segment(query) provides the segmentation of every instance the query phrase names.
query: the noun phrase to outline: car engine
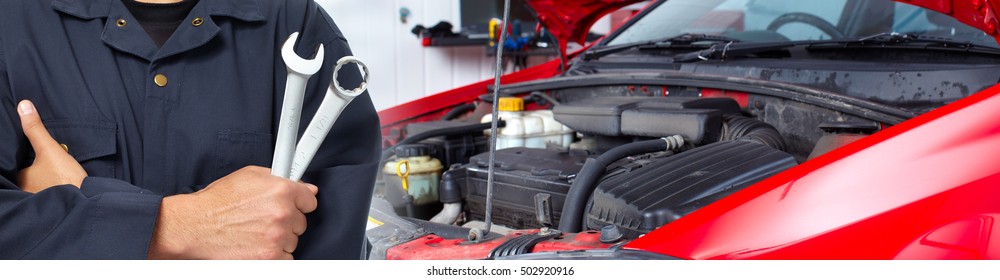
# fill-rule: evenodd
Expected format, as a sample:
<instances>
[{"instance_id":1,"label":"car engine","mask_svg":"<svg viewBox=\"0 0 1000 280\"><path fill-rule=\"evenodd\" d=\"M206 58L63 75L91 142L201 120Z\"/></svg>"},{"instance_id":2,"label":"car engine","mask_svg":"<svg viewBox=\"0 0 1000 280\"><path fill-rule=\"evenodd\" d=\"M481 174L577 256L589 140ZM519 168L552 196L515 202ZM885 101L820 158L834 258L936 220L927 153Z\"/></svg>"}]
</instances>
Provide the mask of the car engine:
<instances>
[{"instance_id":1,"label":"car engine","mask_svg":"<svg viewBox=\"0 0 1000 280\"><path fill-rule=\"evenodd\" d=\"M639 237L762 180L793 167L806 158L813 149L827 151L850 142L820 138L857 137L872 131L863 129L832 130L799 134L795 129L785 134L753 114L754 110L730 97L630 95L579 94L587 90L559 90L561 101L534 97L539 93L521 97L502 97L499 105L504 126L498 132L498 148L495 154L495 182L492 201L488 201L488 131L481 124L490 116L478 111L465 112L464 120L445 120L410 124L402 134L419 137L401 142L388 157L373 203L372 218L385 225L369 230L372 259L478 259L501 258L531 252L610 248ZM423 162L432 160L439 169L411 167L409 176L396 171L403 161ZM831 113L826 119L835 121L822 127L856 128L851 119ZM487 236L469 236L472 228L482 227L488 215L493 226ZM535 110L525 111L525 103L533 103ZM797 147L804 142L816 147ZM405 179L409 189L401 188Z\"/></svg>"}]
</instances>

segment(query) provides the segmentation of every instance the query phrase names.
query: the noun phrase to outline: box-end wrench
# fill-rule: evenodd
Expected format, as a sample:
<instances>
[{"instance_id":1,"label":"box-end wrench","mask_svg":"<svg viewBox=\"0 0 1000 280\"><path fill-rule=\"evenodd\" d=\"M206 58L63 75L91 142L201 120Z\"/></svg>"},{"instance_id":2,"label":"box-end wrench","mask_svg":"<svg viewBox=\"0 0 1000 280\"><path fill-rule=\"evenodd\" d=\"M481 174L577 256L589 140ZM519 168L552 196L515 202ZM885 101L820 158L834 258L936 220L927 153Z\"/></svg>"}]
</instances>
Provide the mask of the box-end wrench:
<instances>
[{"instance_id":1,"label":"box-end wrench","mask_svg":"<svg viewBox=\"0 0 1000 280\"><path fill-rule=\"evenodd\" d=\"M320 44L314 59L309 60L302 58L294 51L294 47L300 33L296 32L290 35L283 45L281 51L282 57L287 69L287 75L284 96L272 166L271 174L285 178L289 178L294 155L305 89L308 81L312 75L319 71L324 61L324 46Z\"/></svg>"},{"instance_id":2,"label":"box-end wrench","mask_svg":"<svg viewBox=\"0 0 1000 280\"><path fill-rule=\"evenodd\" d=\"M369 82L369 71L366 65L360 60L352 56L346 56L339 59L333 72L333 79L316 114L310 122L296 148L289 179L295 181L300 180L303 174L336 121L348 104L357 96L364 92ZM359 65L363 73L363 80L357 88L350 90L342 88L338 79L338 75L342 67L353 63Z\"/></svg>"}]
</instances>

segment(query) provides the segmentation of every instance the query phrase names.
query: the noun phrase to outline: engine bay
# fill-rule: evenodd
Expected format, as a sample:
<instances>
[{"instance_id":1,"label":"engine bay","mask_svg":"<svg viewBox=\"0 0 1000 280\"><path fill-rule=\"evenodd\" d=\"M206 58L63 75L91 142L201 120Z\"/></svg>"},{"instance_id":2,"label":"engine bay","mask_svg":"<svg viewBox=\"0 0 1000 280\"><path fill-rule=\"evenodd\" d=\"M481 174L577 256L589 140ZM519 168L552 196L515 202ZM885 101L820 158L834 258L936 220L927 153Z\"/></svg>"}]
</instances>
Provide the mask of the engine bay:
<instances>
[{"instance_id":1,"label":"engine bay","mask_svg":"<svg viewBox=\"0 0 1000 280\"><path fill-rule=\"evenodd\" d=\"M535 90L503 95L498 104L502 128L498 130L493 196L488 200L489 136L490 105L486 98L472 106L458 106L441 121L411 123L398 133L401 140L383 155L383 171L377 186L370 219L378 223L368 231L372 259L495 259L540 252L560 252L616 248L747 187L822 154L874 133L888 124L826 107L766 94L712 88L641 85L608 85ZM478 236L473 229L482 228L489 216L491 231Z\"/></svg>"}]
</instances>

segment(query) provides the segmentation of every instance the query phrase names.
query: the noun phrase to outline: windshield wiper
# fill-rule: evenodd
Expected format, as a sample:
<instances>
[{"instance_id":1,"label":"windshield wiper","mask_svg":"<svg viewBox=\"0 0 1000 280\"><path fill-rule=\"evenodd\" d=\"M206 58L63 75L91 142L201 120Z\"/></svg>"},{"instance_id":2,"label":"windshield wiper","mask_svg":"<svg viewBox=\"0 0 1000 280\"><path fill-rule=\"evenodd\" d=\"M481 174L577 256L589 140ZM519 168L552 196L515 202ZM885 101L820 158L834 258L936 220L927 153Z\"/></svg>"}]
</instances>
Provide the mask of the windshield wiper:
<instances>
[{"instance_id":1,"label":"windshield wiper","mask_svg":"<svg viewBox=\"0 0 1000 280\"><path fill-rule=\"evenodd\" d=\"M933 43L950 44L949 46L965 48L967 49L975 47L979 47L992 48L992 47L978 45L974 44L970 41L965 42L957 41L947 38L905 33L887 32L873 35L854 40L833 40L836 41L841 41L849 43L853 42L858 43L894 44L919 43Z\"/></svg>"},{"instance_id":2,"label":"windshield wiper","mask_svg":"<svg viewBox=\"0 0 1000 280\"><path fill-rule=\"evenodd\" d=\"M718 35L700 34L686 33L680 35L627 44L607 46L592 49L584 53L583 60L593 60L607 55L638 48L666 48L689 47L697 47L692 43L703 42L727 42L731 43L740 41L739 39ZM711 47L705 44L704 48Z\"/></svg>"},{"instance_id":3,"label":"windshield wiper","mask_svg":"<svg viewBox=\"0 0 1000 280\"><path fill-rule=\"evenodd\" d=\"M688 62L703 61L743 56L762 52L783 50L798 46L840 45L840 47L897 46L904 46L918 44L924 44L925 48L931 47L938 48L956 49L973 52L992 54L1000 54L1000 49L993 47L980 45L969 42L954 41L946 38L891 32L893 33L882 33L858 38L844 39L799 41L781 42L714 45L707 49L674 56L674 62Z\"/></svg>"}]
</instances>

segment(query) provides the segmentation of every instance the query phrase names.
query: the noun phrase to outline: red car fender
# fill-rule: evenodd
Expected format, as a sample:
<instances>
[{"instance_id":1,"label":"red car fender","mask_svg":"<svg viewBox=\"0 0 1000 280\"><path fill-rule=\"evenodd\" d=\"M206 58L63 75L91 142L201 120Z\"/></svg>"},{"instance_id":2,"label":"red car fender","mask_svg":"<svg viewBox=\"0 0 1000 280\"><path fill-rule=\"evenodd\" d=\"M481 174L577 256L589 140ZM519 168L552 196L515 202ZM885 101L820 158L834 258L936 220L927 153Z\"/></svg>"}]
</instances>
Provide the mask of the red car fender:
<instances>
[{"instance_id":1,"label":"red car fender","mask_svg":"<svg viewBox=\"0 0 1000 280\"><path fill-rule=\"evenodd\" d=\"M699 259L935 259L947 258L970 259L1000 259L1000 242L989 242L1000 237L997 219L1000 211L1000 85L986 90L900 124L831 152L763 181L656 230L628 244L626 248L656 252L682 258Z\"/></svg>"},{"instance_id":2,"label":"red car fender","mask_svg":"<svg viewBox=\"0 0 1000 280\"><path fill-rule=\"evenodd\" d=\"M628 244L626 248L649 251L692 259L1000 259L1000 242L989 242L1000 237L1000 161L996 159L1000 152L1000 85L986 90L847 145L759 183L680 219ZM485 91L491 79L381 111L383 135L410 122L438 119L450 108L474 100ZM1000 0L897 0L944 13L999 38L997 12ZM547 78L559 74L559 61L555 60L503 77L504 84ZM624 1L581 0L576 2L604 2L610 6ZM544 0L528 0L529 4L552 2ZM583 18L585 14L572 14L569 19Z\"/></svg>"}]
</instances>

